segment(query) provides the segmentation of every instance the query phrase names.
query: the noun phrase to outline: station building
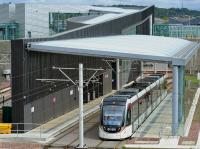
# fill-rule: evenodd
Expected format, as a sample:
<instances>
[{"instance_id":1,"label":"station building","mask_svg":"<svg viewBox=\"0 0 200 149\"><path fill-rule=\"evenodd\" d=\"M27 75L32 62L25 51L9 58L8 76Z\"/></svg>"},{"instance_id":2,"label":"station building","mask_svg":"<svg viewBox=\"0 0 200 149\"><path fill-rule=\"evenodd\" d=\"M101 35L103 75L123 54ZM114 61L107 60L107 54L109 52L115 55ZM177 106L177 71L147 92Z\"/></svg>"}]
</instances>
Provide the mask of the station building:
<instances>
[{"instance_id":1,"label":"station building","mask_svg":"<svg viewBox=\"0 0 200 149\"><path fill-rule=\"evenodd\" d=\"M128 15L129 13L138 12L139 10L116 8L118 7L101 7L86 5L77 5L55 4L47 4L25 3L18 3L16 4L12 3L7 4L0 4L0 39L7 40L15 39L20 38L37 38L46 37L68 30L82 26L95 23L99 23L107 20L113 18L119 17L124 15ZM69 19L80 16L79 18L70 20ZM72 20L76 20L75 22Z\"/></svg>"},{"instance_id":2,"label":"station building","mask_svg":"<svg viewBox=\"0 0 200 149\"><path fill-rule=\"evenodd\" d=\"M12 123L34 123L41 124L66 113L78 107L78 99L77 86L71 82L57 81L38 81L38 79L58 79L62 80L67 78L63 74L63 72L69 76L75 83L78 79L78 70L66 70L62 69L63 71L52 69L56 67L65 68L78 68L78 63L83 63L85 68L104 69L95 73L95 81L91 81L88 85L84 87L84 101L86 102L107 94L116 88L116 60L110 57L97 57L94 55L87 56L87 54L79 55L72 52L67 54L61 53L55 53L29 50L31 44L44 41L67 40L67 39L95 37L115 35L131 35L135 34L150 35L152 34L152 25L154 21L154 6L148 7L141 9L133 10L109 7L98 7L90 6L90 9L83 6L83 14L93 10L93 14L90 16L83 15L76 18L67 19L70 29L64 32L44 38L29 38L13 40L11 41L12 56ZM136 79L141 74L141 62L137 60L120 60L120 87ZM89 80L94 73L94 71L84 71L84 79L85 81ZM21 125L21 129L25 129L26 125ZM23 37L28 37L25 31ZM91 43L85 43L86 45L93 44ZM30 18L34 21L34 16ZM30 35L35 35L32 31ZM29 28L34 29L34 26Z\"/></svg>"}]
</instances>

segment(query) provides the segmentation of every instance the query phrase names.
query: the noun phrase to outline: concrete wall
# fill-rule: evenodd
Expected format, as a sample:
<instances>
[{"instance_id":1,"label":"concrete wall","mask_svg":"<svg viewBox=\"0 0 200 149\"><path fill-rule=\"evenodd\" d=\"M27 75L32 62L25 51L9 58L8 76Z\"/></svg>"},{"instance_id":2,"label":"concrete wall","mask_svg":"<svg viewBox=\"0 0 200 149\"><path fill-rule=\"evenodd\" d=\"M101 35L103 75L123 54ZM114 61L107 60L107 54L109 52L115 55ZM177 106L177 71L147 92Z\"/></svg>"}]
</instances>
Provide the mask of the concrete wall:
<instances>
[{"instance_id":1,"label":"concrete wall","mask_svg":"<svg viewBox=\"0 0 200 149\"><path fill-rule=\"evenodd\" d=\"M21 38L25 37L25 4L16 4L16 14L15 19L16 23L20 24L19 25L19 38Z\"/></svg>"},{"instance_id":2,"label":"concrete wall","mask_svg":"<svg viewBox=\"0 0 200 149\"><path fill-rule=\"evenodd\" d=\"M15 4L11 3L12 4L1 4L0 7L0 23L9 23L9 22L14 20L15 16Z\"/></svg>"},{"instance_id":3,"label":"concrete wall","mask_svg":"<svg viewBox=\"0 0 200 149\"><path fill-rule=\"evenodd\" d=\"M0 60L5 58L3 57L5 56L6 58L10 58L9 54L10 55L11 53L11 43L10 41L6 41L2 40L4 41L0 41ZM2 76L2 74L3 70L7 69L11 69L11 65L9 64L0 64L0 82L4 82L6 81L5 76Z\"/></svg>"},{"instance_id":4,"label":"concrete wall","mask_svg":"<svg viewBox=\"0 0 200 149\"><path fill-rule=\"evenodd\" d=\"M11 52L11 42L7 40L0 40L0 53L5 53L10 54Z\"/></svg>"},{"instance_id":5,"label":"concrete wall","mask_svg":"<svg viewBox=\"0 0 200 149\"><path fill-rule=\"evenodd\" d=\"M9 21L9 5L7 4L3 4L1 5L0 6L0 23L8 23Z\"/></svg>"},{"instance_id":6,"label":"concrete wall","mask_svg":"<svg viewBox=\"0 0 200 149\"><path fill-rule=\"evenodd\" d=\"M15 5L16 4L13 3L9 4L9 18L12 23L15 19L15 13L16 15L15 10L16 10Z\"/></svg>"},{"instance_id":7,"label":"concrete wall","mask_svg":"<svg viewBox=\"0 0 200 149\"><path fill-rule=\"evenodd\" d=\"M25 4L25 38L28 38L28 32L31 32L31 37L45 37L49 36L49 12L50 8L46 7L43 5Z\"/></svg>"}]
</instances>

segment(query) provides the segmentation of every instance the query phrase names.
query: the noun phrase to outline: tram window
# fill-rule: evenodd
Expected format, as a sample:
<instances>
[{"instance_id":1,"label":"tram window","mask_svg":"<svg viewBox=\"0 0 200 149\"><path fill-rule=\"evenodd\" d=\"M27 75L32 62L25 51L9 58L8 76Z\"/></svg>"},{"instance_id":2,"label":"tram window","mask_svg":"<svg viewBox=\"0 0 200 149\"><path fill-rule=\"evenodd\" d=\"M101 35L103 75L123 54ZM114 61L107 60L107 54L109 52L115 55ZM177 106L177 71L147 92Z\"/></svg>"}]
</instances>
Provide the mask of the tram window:
<instances>
[{"instance_id":1,"label":"tram window","mask_svg":"<svg viewBox=\"0 0 200 149\"><path fill-rule=\"evenodd\" d=\"M139 115L142 115L145 111L146 107L145 104L145 100L143 99L139 99L142 101L139 101Z\"/></svg>"},{"instance_id":2,"label":"tram window","mask_svg":"<svg viewBox=\"0 0 200 149\"><path fill-rule=\"evenodd\" d=\"M110 125L121 126L123 125L123 121L124 117L123 118L124 112L124 106L113 106L107 105L103 107L103 113L102 117L103 125Z\"/></svg>"},{"instance_id":3,"label":"tram window","mask_svg":"<svg viewBox=\"0 0 200 149\"><path fill-rule=\"evenodd\" d=\"M127 112L126 125L127 126L131 124L131 110L128 110Z\"/></svg>"}]
</instances>

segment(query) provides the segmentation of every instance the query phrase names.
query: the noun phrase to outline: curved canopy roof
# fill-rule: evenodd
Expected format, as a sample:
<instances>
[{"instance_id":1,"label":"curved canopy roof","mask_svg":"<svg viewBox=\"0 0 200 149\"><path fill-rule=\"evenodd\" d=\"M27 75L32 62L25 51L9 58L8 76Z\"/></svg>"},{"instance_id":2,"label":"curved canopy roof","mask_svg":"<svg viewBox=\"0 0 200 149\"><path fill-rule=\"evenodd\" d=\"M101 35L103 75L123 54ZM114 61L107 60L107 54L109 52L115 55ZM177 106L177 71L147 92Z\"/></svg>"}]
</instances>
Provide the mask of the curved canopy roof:
<instances>
[{"instance_id":1,"label":"curved canopy roof","mask_svg":"<svg viewBox=\"0 0 200 149\"><path fill-rule=\"evenodd\" d=\"M99 57L106 57L128 59L138 59L150 61L160 61L172 63L174 65L185 65L195 53L199 47L198 43L176 38L163 37L159 36L137 35L122 35L118 36L114 36L86 38L63 40L49 41L32 43L30 49L28 50L35 51L66 54L83 55Z\"/></svg>"}]
</instances>

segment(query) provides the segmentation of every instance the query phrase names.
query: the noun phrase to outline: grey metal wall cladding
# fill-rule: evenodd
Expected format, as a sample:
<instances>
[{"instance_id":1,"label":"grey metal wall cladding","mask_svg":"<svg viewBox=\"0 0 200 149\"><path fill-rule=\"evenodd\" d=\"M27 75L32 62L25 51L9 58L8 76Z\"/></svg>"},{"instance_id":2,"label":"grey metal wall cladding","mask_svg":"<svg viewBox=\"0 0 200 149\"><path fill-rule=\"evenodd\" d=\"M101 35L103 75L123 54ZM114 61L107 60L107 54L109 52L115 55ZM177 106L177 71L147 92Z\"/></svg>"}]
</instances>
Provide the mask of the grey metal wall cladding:
<instances>
[{"instance_id":1,"label":"grey metal wall cladding","mask_svg":"<svg viewBox=\"0 0 200 149\"><path fill-rule=\"evenodd\" d=\"M103 74L103 95L107 94L108 93L112 90L112 71L110 70L111 71L107 71L107 72Z\"/></svg>"},{"instance_id":2,"label":"grey metal wall cladding","mask_svg":"<svg viewBox=\"0 0 200 149\"><path fill-rule=\"evenodd\" d=\"M32 106L30 102L29 104L24 105L24 122L27 123L32 123L32 114L31 110ZM24 130L30 130L35 127L32 125L25 124L24 126Z\"/></svg>"},{"instance_id":3,"label":"grey metal wall cladding","mask_svg":"<svg viewBox=\"0 0 200 149\"><path fill-rule=\"evenodd\" d=\"M11 55L11 59L12 63L11 64L12 72L11 77L12 75L12 119L13 123L23 123L24 117L24 103L23 94L25 91L24 87L23 86L23 82L25 78L20 77L24 74L24 70L23 68L25 64L24 60L25 54L24 45L23 40L16 40L11 42L11 48L12 46Z\"/></svg>"},{"instance_id":4,"label":"grey metal wall cladding","mask_svg":"<svg viewBox=\"0 0 200 149\"><path fill-rule=\"evenodd\" d=\"M29 52L26 47L28 42L34 42L65 39L75 38L92 37L110 35L117 35L121 34L122 30L127 27L136 23L140 22L145 19L152 14L154 17L154 6L153 6L139 12L125 16L120 18L97 24L93 25L89 25L69 31L64 32L51 37L46 38L26 39L13 40L11 43L12 65L12 89L13 123L24 122L24 105L33 102L39 108L45 108L44 115L43 117L36 113L33 116L33 121L38 122L42 121L42 117L46 121L50 120L52 117L60 115L64 111L69 111L78 104L77 100L74 100L74 97L70 97L70 100L63 98L68 96L64 91L57 94L55 93L67 87L73 84L68 84L56 83L56 87L51 84L45 84L35 80L35 79L40 78L62 78L63 76L57 71L52 71L51 67L54 65L56 66L69 67L78 67L78 63L82 62L84 65L84 67L93 67L97 68L106 66L105 62L103 62L101 58L67 55L33 52ZM62 105L61 103L69 103L70 106L64 106L64 108L56 108L56 110L53 109L51 99L53 94L62 99L59 103L53 106L60 107ZM99 85L99 95L109 92L111 89L109 85ZM77 80L78 76L76 71L71 71L69 75L73 77L74 80ZM147 32L145 27L140 27L139 31L142 34ZM92 73L84 73L85 78L88 78ZM100 79L103 83L103 77L99 76ZM44 107L37 105L43 103ZM109 86L106 91L105 86ZM38 103L34 101L39 99ZM38 110L41 112L43 110Z\"/></svg>"},{"instance_id":5,"label":"grey metal wall cladding","mask_svg":"<svg viewBox=\"0 0 200 149\"><path fill-rule=\"evenodd\" d=\"M75 29L76 28L86 26L86 24L75 22L67 21L67 30Z\"/></svg>"},{"instance_id":6,"label":"grey metal wall cladding","mask_svg":"<svg viewBox=\"0 0 200 149\"><path fill-rule=\"evenodd\" d=\"M44 111L43 113L44 109L44 100L36 100L32 102L32 107L34 107L34 112L32 112L32 122L35 123L40 124L44 119Z\"/></svg>"},{"instance_id":7,"label":"grey metal wall cladding","mask_svg":"<svg viewBox=\"0 0 200 149\"><path fill-rule=\"evenodd\" d=\"M44 121L48 121L54 118L53 116L54 112L53 111L52 104L51 95L49 95L47 96L41 99L41 98L37 100L42 100L43 99L44 101L44 110L43 108L44 112L43 110L44 114Z\"/></svg>"},{"instance_id":8,"label":"grey metal wall cladding","mask_svg":"<svg viewBox=\"0 0 200 149\"><path fill-rule=\"evenodd\" d=\"M150 29L149 20L144 21L146 22L142 22L144 23L136 27L136 34L138 34L149 35L150 31Z\"/></svg>"},{"instance_id":9,"label":"grey metal wall cladding","mask_svg":"<svg viewBox=\"0 0 200 149\"><path fill-rule=\"evenodd\" d=\"M39 123L37 124L43 123L57 117L78 107L77 87L73 86L70 86L72 87L62 89L62 90L56 92L49 95L36 100L30 103L25 105L24 108L26 112L24 115L24 122L27 123ZM30 112L32 107L34 107L34 112Z\"/></svg>"}]
</instances>

